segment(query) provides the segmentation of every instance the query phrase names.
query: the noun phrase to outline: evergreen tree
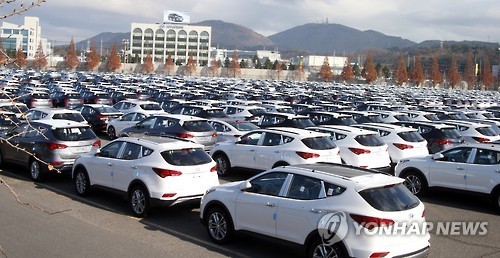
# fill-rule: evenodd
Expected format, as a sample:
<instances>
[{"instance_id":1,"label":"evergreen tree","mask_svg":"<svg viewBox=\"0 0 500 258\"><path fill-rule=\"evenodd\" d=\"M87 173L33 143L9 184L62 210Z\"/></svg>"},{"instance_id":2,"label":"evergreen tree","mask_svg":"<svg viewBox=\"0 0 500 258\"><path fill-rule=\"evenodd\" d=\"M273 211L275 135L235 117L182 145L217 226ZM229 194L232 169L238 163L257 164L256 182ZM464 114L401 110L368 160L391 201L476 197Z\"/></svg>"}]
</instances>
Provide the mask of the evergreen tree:
<instances>
[{"instance_id":1,"label":"evergreen tree","mask_svg":"<svg viewBox=\"0 0 500 258\"><path fill-rule=\"evenodd\" d=\"M425 80L425 75L422 67L421 56L419 53L416 58L415 65L412 71L412 81L418 86L422 85Z\"/></svg>"},{"instance_id":2,"label":"evergreen tree","mask_svg":"<svg viewBox=\"0 0 500 258\"><path fill-rule=\"evenodd\" d=\"M172 57L170 53L169 53L165 62L164 67L164 71L167 75L171 75L171 74L173 70L175 65Z\"/></svg>"},{"instance_id":3,"label":"evergreen tree","mask_svg":"<svg viewBox=\"0 0 500 258\"><path fill-rule=\"evenodd\" d=\"M107 59L106 69L111 72L115 72L116 71L121 67L121 63L119 58L118 53L116 41L115 41L111 51Z\"/></svg>"},{"instance_id":4,"label":"evergreen tree","mask_svg":"<svg viewBox=\"0 0 500 258\"><path fill-rule=\"evenodd\" d=\"M213 77L218 76L218 73L219 63L215 58L215 56L211 62L210 71L210 72L212 76Z\"/></svg>"},{"instance_id":5,"label":"evergreen tree","mask_svg":"<svg viewBox=\"0 0 500 258\"><path fill-rule=\"evenodd\" d=\"M40 70L44 68L48 65L48 62L43 51L42 44L40 41L34 59L35 59L33 64L34 68Z\"/></svg>"},{"instance_id":6,"label":"evergreen tree","mask_svg":"<svg viewBox=\"0 0 500 258\"><path fill-rule=\"evenodd\" d=\"M490 63L489 58L486 56L484 60L484 64L481 75L481 80L484 86L484 89L488 91L493 83L493 76Z\"/></svg>"},{"instance_id":7,"label":"evergreen tree","mask_svg":"<svg viewBox=\"0 0 500 258\"><path fill-rule=\"evenodd\" d=\"M193 57L190 53L185 67L184 73L190 76L192 76L196 71L196 62Z\"/></svg>"},{"instance_id":8,"label":"evergreen tree","mask_svg":"<svg viewBox=\"0 0 500 258\"><path fill-rule=\"evenodd\" d=\"M349 61L347 58L341 74L342 80L346 82L349 82L353 80L354 78L354 72L353 68L349 62Z\"/></svg>"},{"instance_id":9,"label":"evergreen tree","mask_svg":"<svg viewBox=\"0 0 500 258\"><path fill-rule=\"evenodd\" d=\"M14 63L20 68L25 68L27 64L26 57L25 53L23 52L22 47L21 48L20 46L16 52L15 59Z\"/></svg>"},{"instance_id":10,"label":"evergreen tree","mask_svg":"<svg viewBox=\"0 0 500 258\"><path fill-rule=\"evenodd\" d=\"M72 37L71 39L68 50L65 60L65 62L68 68L71 70L75 69L79 63L73 39Z\"/></svg>"},{"instance_id":11,"label":"evergreen tree","mask_svg":"<svg viewBox=\"0 0 500 258\"><path fill-rule=\"evenodd\" d=\"M328 58L329 57L325 56L323 64L320 69L319 74L322 79L326 82L331 80L333 77L333 73L331 69L329 63Z\"/></svg>"},{"instance_id":12,"label":"evergreen tree","mask_svg":"<svg viewBox=\"0 0 500 258\"><path fill-rule=\"evenodd\" d=\"M395 72L395 76L396 84L398 85L402 85L408 81L408 74L406 68L405 60L403 55L400 55L399 62L398 60L397 68Z\"/></svg>"},{"instance_id":13,"label":"evergreen tree","mask_svg":"<svg viewBox=\"0 0 500 258\"><path fill-rule=\"evenodd\" d=\"M236 49L233 53L232 59L230 63L229 72L234 78L235 78L240 75L241 75L241 69L240 65L238 61L238 55Z\"/></svg>"},{"instance_id":14,"label":"evergreen tree","mask_svg":"<svg viewBox=\"0 0 500 258\"><path fill-rule=\"evenodd\" d=\"M447 73L448 79L452 87L455 87L460 83L461 79L460 75L458 71L458 68L456 64L456 58L453 56L451 60L450 66L448 71Z\"/></svg>"},{"instance_id":15,"label":"evergreen tree","mask_svg":"<svg viewBox=\"0 0 500 258\"><path fill-rule=\"evenodd\" d=\"M470 51L467 56L466 64L464 72L464 79L467 83L468 87L468 89L473 89L473 87L476 81L475 69L474 66L473 55Z\"/></svg>"},{"instance_id":16,"label":"evergreen tree","mask_svg":"<svg viewBox=\"0 0 500 258\"><path fill-rule=\"evenodd\" d=\"M442 77L441 73L439 69L439 66L437 52L435 55L434 53L433 62L431 68L430 78L429 78L432 82L434 86L435 86L442 83L443 80Z\"/></svg>"},{"instance_id":17,"label":"evergreen tree","mask_svg":"<svg viewBox=\"0 0 500 258\"><path fill-rule=\"evenodd\" d=\"M364 69L365 69L366 73L365 78L367 83L371 83L373 82L378 78L374 63L373 57L371 52L369 52L367 56L367 58Z\"/></svg>"},{"instance_id":18,"label":"evergreen tree","mask_svg":"<svg viewBox=\"0 0 500 258\"><path fill-rule=\"evenodd\" d=\"M92 40L89 53L87 54L86 65L87 69L91 71L92 71L99 65L100 61L100 57L96 49L94 40L93 42Z\"/></svg>"},{"instance_id":19,"label":"evergreen tree","mask_svg":"<svg viewBox=\"0 0 500 258\"><path fill-rule=\"evenodd\" d=\"M264 69L270 69L272 68L272 64L269 58L266 58L266 60L264 64Z\"/></svg>"},{"instance_id":20,"label":"evergreen tree","mask_svg":"<svg viewBox=\"0 0 500 258\"><path fill-rule=\"evenodd\" d=\"M154 65L152 61L152 58L150 53L147 53L147 55L144 60L144 63L142 65L142 72L146 74L149 74L153 72L154 70Z\"/></svg>"}]
</instances>

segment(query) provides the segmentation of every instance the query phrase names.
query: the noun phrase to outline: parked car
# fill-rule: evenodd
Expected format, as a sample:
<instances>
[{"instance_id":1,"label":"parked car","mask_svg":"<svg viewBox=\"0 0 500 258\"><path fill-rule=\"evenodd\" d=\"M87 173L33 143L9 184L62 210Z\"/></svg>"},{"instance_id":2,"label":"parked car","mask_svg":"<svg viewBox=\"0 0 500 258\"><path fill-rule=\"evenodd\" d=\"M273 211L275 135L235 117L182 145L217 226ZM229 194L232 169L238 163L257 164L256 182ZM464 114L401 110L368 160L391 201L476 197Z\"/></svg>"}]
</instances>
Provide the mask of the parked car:
<instances>
[{"instance_id":1,"label":"parked car","mask_svg":"<svg viewBox=\"0 0 500 258\"><path fill-rule=\"evenodd\" d=\"M207 119L213 118L226 119L230 117L224 112L222 108L213 107L205 106L198 106L192 105L186 106L182 105L184 106L179 106L169 111L169 113L174 114L179 114L183 115L194 116Z\"/></svg>"},{"instance_id":2,"label":"parked car","mask_svg":"<svg viewBox=\"0 0 500 258\"><path fill-rule=\"evenodd\" d=\"M192 116L167 114L169 115L151 115L133 126L123 129L120 134L121 137L135 137L138 135L165 136L171 136L189 140L203 145L206 151L208 151L217 143L217 134L213 128L208 123L206 119Z\"/></svg>"},{"instance_id":3,"label":"parked car","mask_svg":"<svg viewBox=\"0 0 500 258\"><path fill-rule=\"evenodd\" d=\"M34 108L27 111L24 116L28 121L45 120L53 120L60 119L69 120L77 122L84 124L88 124L88 123L79 111L61 108Z\"/></svg>"},{"instance_id":4,"label":"parked car","mask_svg":"<svg viewBox=\"0 0 500 258\"><path fill-rule=\"evenodd\" d=\"M82 93L82 97L84 104L93 104L108 105L112 105L113 103L111 99L110 98L109 93L100 91L90 91Z\"/></svg>"},{"instance_id":5,"label":"parked car","mask_svg":"<svg viewBox=\"0 0 500 258\"><path fill-rule=\"evenodd\" d=\"M6 102L0 102L0 110L1 110L14 113L15 114L17 118L21 118L29 108L28 108L26 104L18 102L8 101L4 101Z\"/></svg>"},{"instance_id":6,"label":"parked car","mask_svg":"<svg viewBox=\"0 0 500 258\"><path fill-rule=\"evenodd\" d=\"M83 102L84 102L81 96L78 92L56 92L51 96L53 108L54 107L68 108L72 108L79 105L84 104Z\"/></svg>"},{"instance_id":7,"label":"parked car","mask_svg":"<svg viewBox=\"0 0 500 258\"><path fill-rule=\"evenodd\" d=\"M228 183L209 189L202 199L200 209L200 217L211 240L219 244L226 243L233 239L235 232L247 231L283 240L302 246L307 257L427 257L430 248L429 233L392 236L381 234L365 234L366 230L356 231L353 227L366 228L367 222L371 225L369 230L378 229L382 231L394 225L425 224L425 206L403 186L402 179L354 167L336 164L323 164L317 163L280 167L266 171L244 181ZM327 242L337 233L343 237ZM329 228L320 228L324 221Z\"/></svg>"},{"instance_id":8,"label":"parked car","mask_svg":"<svg viewBox=\"0 0 500 258\"><path fill-rule=\"evenodd\" d=\"M118 102L112 106L121 112L127 113L136 111L154 111L159 112L163 111L163 110L159 104L155 102L151 101L139 100L123 100L119 102Z\"/></svg>"},{"instance_id":9,"label":"parked car","mask_svg":"<svg viewBox=\"0 0 500 258\"><path fill-rule=\"evenodd\" d=\"M402 159L417 156L423 156L430 155L427 146L427 141L420 135L416 129L389 124L375 123L366 123L364 124L353 125L353 127L374 131L378 133L383 141L387 144L389 155L391 159L391 164L395 165L397 163Z\"/></svg>"},{"instance_id":10,"label":"parked car","mask_svg":"<svg viewBox=\"0 0 500 258\"><path fill-rule=\"evenodd\" d=\"M332 112L320 111L308 111L310 112L305 112L302 114L308 116L311 121L317 126L322 125L345 125L349 126L350 125L357 124L357 123L353 118L351 115Z\"/></svg>"},{"instance_id":11,"label":"parked car","mask_svg":"<svg viewBox=\"0 0 500 258\"><path fill-rule=\"evenodd\" d=\"M128 198L129 205L134 215L140 217L146 217L150 212L150 207L158 205L171 206L190 201L199 204L200 199L207 189L219 184L215 163L203 149L202 145L180 140L162 137L149 137L142 139L129 137L117 139L109 143L98 151L82 155L75 160L72 173L73 182L77 193L82 196L88 195L94 187L98 186L124 193Z\"/></svg>"},{"instance_id":12,"label":"parked car","mask_svg":"<svg viewBox=\"0 0 500 258\"><path fill-rule=\"evenodd\" d=\"M470 121L454 120L443 121L444 124L450 125L456 127L466 142L473 143L486 143L500 139L500 135L492 129L492 125L483 124Z\"/></svg>"},{"instance_id":13,"label":"parked car","mask_svg":"<svg viewBox=\"0 0 500 258\"><path fill-rule=\"evenodd\" d=\"M63 171L71 169L75 158L90 151L93 146L99 147L101 143L99 139L88 126L77 122L66 120L39 120L17 126L1 134L2 142L0 145L0 165L6 165L3 163L12 163L24 166L29 168L31 178L35 181L41 181L48 172L53 171Z\"/></svg>"},{"instance_id":14,"label":"parked car","mask_svg":"<svg viewBox=\"0 0 500 258\"><path fill-rule=\"evenodd\" d=\"M24 103L28 108L43 107L49 108L52 107L52 101L47 93L43 92L32 92L21 96L18 99L18 101Z\"/></svg>"},{"instance_id":15,"label":"parked car","mask_svg":"<svg viewBox=\"0 0 500 258\"><path fill-rule=\"evenodd\" d=\"M327 134L313 132L302 129L292 128L284 128L283 127L254 130L242 136L240 141L232 142L220 142L211 150L210 154L217 163L218 167L217 170L219 175L224 176L230 173L233 168L243 168L253 170L265 170L279 166L298 164L322 162L336 163L340 163L339 149L330 139Z\"/></svg>"},{"instance_id":16,"label":"parked car","mask_svg":"<svg viewBox=\"0 0 500 258\"><path fill-rule=\"evenodd\" d=\"M106 130L108 137L112 140L117 138L117 136L121 135L123 129L133 126L139 122L152 115L157 115L166 114L161 108L159 113L155 110L147 111L142 111L130 112L123 115L115 119L109 121L107 125Z\"/></svg>"},{"instance_id":17,"label":"parked car","mask_svg":"<svg viewBox=\"0 0 500 258\"><path fill-rule=\"evenodd\" d=\"M327 125L323 126L306 128L309 130L328 134L333 141L340 149L340 156L343 163L354 166L379 170L385 172L390 172L390 157L388 151L388 146L384 143L379 134L372 131L362 129L348 126L332 125Z\"/></svg>"},{"instance_id":18,"label":"parked car","mask_svg":"<svg viewBox=\"0 0 500 258\"><path fill-rule=\"evenodd\" d=\"M111 106L107 105L95 104L86 104L79 106L75 107L74 110L78 110L91 126L94 132L102 132L106 130L107 125L109 121L117 118L123 114Z\"/></svg>"},{"instance_id":19,"label":"parked car","mask_svg":"<svg viewBox=\"0 0 500 258\"><path fill-rule=\"evenodd\" d=\"M394 123L397 125L414 128L418 130L422 137L427 140L429 152L432 154L452 147L464 143L465 141L464 139L455 127L439 123L421 122L409 121L411 122L403 121Z\"/></svg>"},{"instance_id":20,"label":"parked car","mask_svg":"<svg viewBox=\"0 0 500 258\"><path fill-rule=\"evenodd\" d=\"M258 115L257 124L260 128L281 127L286 127L299 128L303 129L307 127L314 126L314 123L307 116L285 113L267 113ZM251 121L255 121L252 118Z\"/></svg>"},{"instance_id":21,"label":"parked car","mask_svg":"<svg viewBox=\"0 0 500 258\"><path fill-rule=\"evenodd\" d=\"M253 123L242 121L221 120L213 119L207 121L214 129L217 133L217 142L228 141L236 141L244 134L250 131L255 130L260 128Z\"/></svg>"},{"instance_id":22,"label":"parked car","mask_svg":"<svg viewBox=\"0 0 500 258\"><path fill-rule=\"evenodd\" d=\"M490 144L469 144L465 145L461 145L427 156L419 158L410 158L401 160L395 168L395 175L405 179L405 184L410 191L416 195L423 195L427 192L428 188L437 187L453 189L483 194L492 198L495 208L500 210L500 145Z\"/></svg>"}]
</instances>

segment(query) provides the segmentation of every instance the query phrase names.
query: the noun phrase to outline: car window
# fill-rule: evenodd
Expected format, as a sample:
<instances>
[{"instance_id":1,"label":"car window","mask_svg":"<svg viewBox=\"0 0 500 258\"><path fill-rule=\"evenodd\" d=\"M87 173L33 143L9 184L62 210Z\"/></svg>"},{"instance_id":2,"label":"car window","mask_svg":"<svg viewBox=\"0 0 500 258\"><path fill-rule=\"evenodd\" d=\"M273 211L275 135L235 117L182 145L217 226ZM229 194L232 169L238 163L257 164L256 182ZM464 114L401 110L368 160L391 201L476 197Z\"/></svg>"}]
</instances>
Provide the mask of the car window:
<instances>
[{"instance_id":1,"label":"car window","mask_svg":"<svg viewBox=\"0 0 500 258\"><path fill-rule=\"evenodd\" d=\"M345 187L339 186L331 183L325 182L324 183L325 195L328 197L332 196L336 196L342 194L346 189Z\"/></svg>"},{"instance_id":2,"label":"car window","mask_svg":"<svg viewBox=\"0 0 500 258\"><path fill-rule=\"evenodd\" d=\"M80 113L60 113L58 114L54 114L52 117L52 119L61 119L70 120L78 122L81 122L86 121Z\"/></svg>"},{"instance_id":3,"label":"car window","mask_svg":"<svg viewBox=\"0 0 500 258\"><path fill-rule=\"evenodd\" d=\"M93 132L90 127L73 127L69 128L57 128L52 130L52 132L55 138L62 141L80 141L84 140L97 139L97 137Z\"/></svg>"},{"instance_id":4,"label":"car window","mask_svg":"<svg viewBox=\"0 0 500 258\"><path fill-rule=\"evenodd\" d=\"M154 128L165 128L170 127L176 124L176 122L169 119L163 118L158 118L156 124L155 122Z\"/></svg>"},{"instance_id":5,"label":"car window","mask_svg":"<svg viewBox=\"0 0 500 258\"><path fill-rule=\"evenodd\" d=\"M127 114L123 116L122 117L121 121L132 121L135 114L136 113L131 113Z\"/></svg>"},{"instance_id":6,"label":"car window","mask_svg":"<svg viewBox=\"0 0 500 258\"><path fill-rule=\"evenodd\" d=\"M119 151L121 147L124 143L123 141L114 141L116 142L112 142L101 149L101 151L99 155L101 157L113 158L117 158Z\"/></svg>"},{"instance_id":7,"label":"car window","mask_svg":"<svg viewBox=\"0 0 500 258\"><path fill-rule=\"evenodd\" d=\"M125 145L124 150L121 156L121 159L126 160L134 160L140 158L141 150L141 145L136 144L127 142Z\"/></svg>"},{"instance_id":8,"label":"car window","mask_svg":"<svg viewBox=\"0 0 500 258\"><path fill-rule=\"evenodd\" d=\"M264 146L276 146L281 144L281 135L279 134L274 133L266 132L262 144Z\"/></svg>"},{"instance_id":9,"label":"car window","mask_svg":"<svg viewBox=\"0 0 500 258\"><path fill-rule=\"evenodd\" d=\"M188 131L197 132L207 132L212 131L214 130L212 126L206 121L205 120L202 120L198 121L187 121L181 126Z\"/></svg>"},{"instance_id":10,"label":"car window","mask_svg":"<svg viewBox=\"0 0 500 258\"><path fill-rule=\"evenodd\" d=\"M147 116L143 114L137 113L134 119L132 120L135 121L141 121L147 117Z\"/></svg>"},{"instance_id":11,"label":"car window","mask_svg":"<svg viewBox=\"0 0 500 258\"><path fill-rule=\"evenodd\" d=\"M323 193L322 196L324 196L323 186L321 180L314 178L304 176L300 175L294 175L293 177L286 197L295 199L304 200L311 200L320 198L320 193Z\"/></svg>"},{"instance_id":12,"label":"car window","mask_svg":"<svg viewBox=\"0 0 500 258\"><path fill-rule=\"evenodd\" d=\"M171 165L180 166L191 166L196 165L207 164L212 161L211 157L201 148L183 148L185 149L180 149L164 151L161 154L165 161Z\"/></svg>"},{"instance_id":13,"label":"car window","mask_svg":"<svg viewBox=\"0 0 500 258\"><path fill-rule=\"evenodd\" d=\"M495 165L500 164L500 152L492 150L484 149L477 149L476 155L474 163L476 164L487 165Z\"/></svg>"},{"instance_id":14,"label":"car window","mask_svg":"<svg viewBox=\"0 0 500 258\"><path fill-rule=\"evenodd\" d=\"M44 135L45 134L47 129L41 126L27 126L26 128L25 126L25 131L22 137L33 138L31 137L36 137L40 135Z\"/></svg>"},{"instance_id":15,"label":"car window","mask_svg":"<svg viewBox=\"0 0 500 258\"><path fill-rule=\"evenodd\" d=\"M241 141L237 142L240 144L249 145L257 145L257 144L263 133L264 132L255 132L246 135L242 137Z\"/></svg>"},{"instance_id":16,"label":"car window","mask_svg":"<svg viewBox=\"0 0 500 258\"><path fill-rule=\"evenodd\" d=\"M251 181L252 187L246 191L249 192L274 196L278 196L282 188L286 178L288 174L283 172L272 172L274 173L269 173L255 179Z\"/></svg>"},{"instance_id":17,"label":"car window","mask_svg":"<svg viewBox=\"0 0 500 258\"><path fill-rule=\"evenodd\" d=\"M402 184L396 184L394 185L390 185L378 188L372 188L360 191L359 193L364 200L368 203L374 208L381 211L403 211L411 209L419 205L420 201Z\"/></svg>"},{"instance_id":18,"label":"car window","mask_svg":"<svg viewBox=\"0 0 500 258\"><path fill-rule=\"evenodd\" d=\"M139 122L139 125L145 128L150 128L154 125L157 118L155 117L149 117L151 118L147 118L141 122Z\"/></svg>"},{"instance_id":19,"label":"car window","mask_svg":"<svg viewBox=\"0 0 500 258\"><path fill-rule=\"evenodd\" d=\"M442 153L444 157L441 161L455 162L458 163L466 163L472 150L472 148L468 147L464 147L460 148L457 148L446 151Z\"/></svg>"},{"instance_id":20,"label":"car window","mask_svg":"<svg viewBox=\"0 0 500 258\"><path fill-rule=\"evenodd\" d=\"M325 136L326 137L318 137L306 138L302 139L302 141L308 148L318 150L324 150L337 148L335 144L329 137Z\"/></svg>"}]
</instances>

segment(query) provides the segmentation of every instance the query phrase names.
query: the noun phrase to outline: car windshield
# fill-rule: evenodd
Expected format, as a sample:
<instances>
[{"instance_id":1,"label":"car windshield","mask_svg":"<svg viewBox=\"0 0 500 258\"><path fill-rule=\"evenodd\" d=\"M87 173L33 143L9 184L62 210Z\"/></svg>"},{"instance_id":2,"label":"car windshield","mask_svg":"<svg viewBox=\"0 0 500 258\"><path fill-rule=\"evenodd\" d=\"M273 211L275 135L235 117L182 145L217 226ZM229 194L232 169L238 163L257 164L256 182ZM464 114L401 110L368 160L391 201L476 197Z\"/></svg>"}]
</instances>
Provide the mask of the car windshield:
<instances>
[{"instance_id":1,"label":"car windshield","mask_svg":"<svg viewBox=\"0 0 500 258\"><path fill-rule=\"evenodd\" d=\"M90 128L91 127L73 127L69 128L57 128L52 130L54 137L59 140L64 141L80 141L85 140L96 139L97 137Z\"/></svg>"},{"instance_id":2,"label":"car windshield","mask_svg":"<svg viewBox=\"0 0 500 258\"><path fill-rule=\"evenodd\" d=\"M378 146L383 146L384 144L384 143L381 138L378 134L367 134L365 135L359 135L354 138L357 142L364 146L373 146L371 147Z\"/></svg>"},{"instance_id":3,"label":"car windshield","mask_svg":"<svg viewBox=\"0 0 500 258\"><path fill-rule=\"evenodd\" d=\"M252 113L250 114L255 115L265 113L265 110L261 109L248 109L249 113Z\"/></svg>"},{"instance_id":4,"label":"car windshield","mask_svg":"<svg viewBox=\"0 0 500 258\"><path fill-rule=\"evenodd\" d=\"M381 117L382 116L376 115L370 115L368 116L367 116L370 121L374 123L383 123L383 121Z\"/></svg>"},{"instance_id":5,"label":"car windshield","mask_svg":"<svg viewBox=\"0 0 500 258\"><path fill-rule=\"evenodd\" d=\"M55 119L63 119L70 120L78 122L81 122L86 121L80 113L61 113L59 114L54 114L52 118Z\"/></svg>"},{"instance_id":6,"label":"car windshield","mask_svg":"<svg viewBox=\"0 0 500 258\"><path fill-rule=\"evenodd\" d=\"M398 120L399 121L410 121L410 118L406 115L394 115L394 118Z\"/></svg>"},{"instance_id":7,"label":"car windshield","mask_svg":"<svg viewBox=\"0 0 500 258\"><path fill-rule=\"evenodd\" d=\"M227 117L227 114L221 109L209 109L211 110L206 110L207 114L211 115L209 116L212 117L216 117L223 118Z\"/></svg>"},{"instance_id":8,"label":"car windshield","mask_svg":"<svg viewBox=\"0 0 500 258\"><path fill-rule=\"evenodd\" d=\"M426 114L428 115L424 115L424 117L431 121L438 121L440 120L438 116L434 114Z\"/></svg>"},{"instance_id":9,"label":"car windshield","mask_svg":"<svg viewBox=\"0 0 500 258\"><path fill-rule=\"evenodd\" d=\"M210 156L201 148L185 148L187 149L174 150L170 150L161 152L162 156L166 162L172 165L179 166L188 166L206 164L210 163L212 160Z\"/></svg>"},{"instance_id":10,"label":"car windshield","mask_svg":"<svg viewBox=\"0 0 500 258\"><path fill-rule=\"evenodd\" d=\"M302 141L308 148L316 150L324 150L337 148L334 142L327 136L324 137L320 137L306 138L302 139Z\"/></svg>"},{"instance_id":11,"label":"car windshield","mask_svg":"<svg viewBox=\"0 0 500 258\"><path fill-rule=\"evenodd\" d=\"M402 184L396 184L377 188L373 188L364 190L359 192L362 198L374 208L381 211L403 211L411 209L419 205L420 201Z\"/></svg>"},{"instance_id":12,"label":"car windshield","mask_svg":"<svg viewBox=\"0 0 500 258\"><path fill-rule=\"evenodd\" d=\"M112 107L98 107L97 109L101 114L106 113L120 113L120 111Z\"/></svg>"},{"instance_id":13,"label":"car windshield","mask_svg":"<svg viewBox=\"0 0 500 258\"><path fill-rule=\"evenodd\" d=\"M161 106L158 104L152 103L150 104L141 104L140 107L144 110L162 110Z\"/></svg>"},{"instance_id":14,"label":"car windshield","mask_svg":"<svg viewBox=\"0 0 500 258\"><path fill-rule=\"evenodd\" d=\"M212 131L214 130L207 121L188 121L184 123L182 127L188 131L197 132L205 132Z\"/></svg>"},{"instance_id":15,"label":"car windshield","mask_svg":"<svg viewBox=\"0 0 500 258\"><path fill-rule=\"evenodd\" d=\"M417 132L415 131L408 131L406 132L401 132L397 134L404 140L408 142L422 142L426 140Z\"/></svg>"},{"instance_id":16,"label":"car windshield","mask_svg":"<svg viewBox=\"0 0 500 258\"><path fill-rule=\"evenodd\" d=\"M453 139L457 139L461 138L461 135L457 129L453 128L443 128L441 130L445 137Z\"/></svg>"},{"instance_id":17,"label":"car windshield","mask_svg":"<svg viewBox=\"0 0 500 258\"><path fill-rule=\"evenodd\" d=\"M475 129L477 130L476 131L483 135L488 136L495 136L497 135L495 131L490 127L479 127Z\"/></svg>"},{"instance_id":18,"label":"car windshield","mask_svg":"<svg viewBox=\"0 0 500 258\"><path fill-rule=\"evenodd\" d=\"M230 124L233 126L238 130L241 131L251 131L257 129L259 129L259 127L252 123L244 122L235 122Z\"/></svg>"},{"instance_id":19,"label":"car windshield","mask_svg":"<svg viewBox=\"0 0 500 258\"><path fill-rule=\"evenodd\" d=\"M349 126L350 125L357 124L357 122L351 117L340 117L338 118L341 123L341 125L345 125Z\"/></svg>"},{"instance_id":20,"label":"car windshield","mask_svg":"<svg viewBox=\"0 0 500 258\"><path fill-rule=\"evenodd\" d=\"M291 120L295 126L295 127L300 128L304 128L316 126L315 125L309 118L295 118Z\"/></svg>"}]
</instances>

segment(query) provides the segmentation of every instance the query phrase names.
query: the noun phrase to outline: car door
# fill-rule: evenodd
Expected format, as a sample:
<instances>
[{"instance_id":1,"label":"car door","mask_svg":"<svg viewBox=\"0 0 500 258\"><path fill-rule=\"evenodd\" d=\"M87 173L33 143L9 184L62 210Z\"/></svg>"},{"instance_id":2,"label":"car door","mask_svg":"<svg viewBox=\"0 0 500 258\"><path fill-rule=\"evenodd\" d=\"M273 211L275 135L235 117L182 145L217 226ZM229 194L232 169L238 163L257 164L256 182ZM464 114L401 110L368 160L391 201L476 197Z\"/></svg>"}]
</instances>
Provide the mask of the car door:
<instances>
[{"instance_id":1,"label":"car door","mask_svg":"<svg viewBox=\"0 0 500 258\"><path fill-rule=\"evenodd\" d=\"M282 149L283 148L282 141L282 135L277 133L265 132L263 136L263 140L256 146L255 151L255 169L264 170L271 169L276 162L281 161L281 156L285 154Z\"/></svg>"},{"instance_id":2,"label":"car door","mask_svg":"<svg viewBox=\"0 0 500 258\"><path fill-rule=\"evenodd\" d=\"M29 147L25 144L26 139L25 138L26 133L31 127L27 124L16 127L9 131L7 135L7 139L9 143L2 144L3 153L3 159L10 161L15 163L22 164L26 156L27 155L25 151L29 151L30 150L25 148Z\"/></svg>"},{"instance_id":3,"label":"car door","mask_svg":"<svg viewBox=\"0 0 500 258\"><path fill-rule=\"evenodd\" d=\"M152 129L156 122L157 118L158 117L149 117L131 127L128 127L130 128L126 131L130 134L134 134L134 133L138 134L142 134L146 132L150 133L152 130Z\"/></svg>"},{"instance_id":4,"label":"car door","mask_svg":"<svg viewBox=\"0 0 500 258\"><path fill-rule=\"evenodd\" d=\"M444 158L436 160L433 159L430 164L429 175L430 180L429 185L449 188L461 190L465 190L466 170L468 165L467 162L471 156L472 148L470 147L461 147L457 148L454 148L444 152L442 152Z\"/></svg>"},{"instance_id":5,"label":"car door","mask_svg":"<svg viewBox=\"0 0 500 258\"><path fill-rule=\"evenodd\" d=\"M258 147L258 144L261 139L263 132L261 131L257 131L244 135L241 140L236 142L233 148L230 153L230 162L233 167L242 167L251 169L255 169L255 159L256 151Z\"/></svg>"},{"instance_id":6,"label":"car door","mask_svg":"<svg viewBox=\"0 0 500 258\"><path fill-rule=\"evenodd\" d=\"M227 127L227 126L220 122L216 121L209 121L209 123L214 129L217 133L217 142L230 141L235 139L235 138L230 132L230 128Z\"/></svg>"},{"instance_id":7,"label":"car door","mask_svg":"<svg viewBox=\"0 0 500 258\"><path fill-rule=\"evenodd\" d=\"M471 191L483 193L490 193L495 186L499 184L500 180L500 152L493 150L489 149L477 148L475 154L474 163L468 165L466 173L466 190Z\"/></svg>"},{"instance_id":8,"label":"car door","mask_svg":"<svg viewBox=\"0 0 500 258\"><path fill-rule=\"evenodd\" d=\"M276 221L277 237L283 239L297 243L302 243L309 233L316 229L319 221L329 210L328 203L326 197L341 193L339 190L344 188L327 183L322 182L320 179L294 174L291 179L289 187L284 199L280 200L277 211Z\"/></svg>"},{"instance_id":9,"label":"car door","mask_svg":"<svg viewBox=\"0 0 500 258\"><path fill-rule=\"evenodd\" d=\"M246 230L273 237L276 236L276 213L280 200L284 198L279 195L283 193L285 182L288 176L288 173L280 172L272 172L263 175L251 181L252 186L250 189L243 191L237 196L235 206L235 228L242 230Z\"/></svg>"},{"instance_id":10,"label":"car door","mask_svg":"<svg viewBox=\"0 0 500 258\"><path fill-rule=\"evenodd\" d=\"M140 161L142 146L134 143L126 142L124 144L123 151L120 152L118 159L115 164L114 168L114 172L112 173L113 181L113 188L122 191L126 192L133 178L137 177L140 172L141 160Z\"/></svg>"},{"instance_id":11,"label":"car door","mask_svg":"<svg viewBox=\"0 0 500 258\"><path fill-rule=\"evenodd\" d=\"M113 187L113 178L115 170L115 167L120 160L118 158L121 150L124 143L123 141L114 141L105 146L92 158L87 160L86 164L83 164L86 168L90 178L91 183L94 185L99 185L107 187Z\"/></svg>"}]
</instances>

